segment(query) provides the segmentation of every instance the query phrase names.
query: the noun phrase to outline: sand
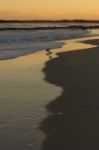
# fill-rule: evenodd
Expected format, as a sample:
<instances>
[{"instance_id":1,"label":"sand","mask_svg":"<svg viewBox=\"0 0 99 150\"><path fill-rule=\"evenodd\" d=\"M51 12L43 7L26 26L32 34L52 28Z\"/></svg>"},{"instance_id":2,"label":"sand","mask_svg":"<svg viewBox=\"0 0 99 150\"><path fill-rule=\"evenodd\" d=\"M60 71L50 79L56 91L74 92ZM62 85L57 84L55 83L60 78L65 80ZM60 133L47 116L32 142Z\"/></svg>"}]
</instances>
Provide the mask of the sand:
<instances>
[{"instance_id":1,"label":"sand","mask_svg":"<svg viewBox=\"0 0 99 150\"><path fill-rule=\"evenodd\" d=\"M99 141L98 143L99 136L99 73L99 36L93 37L69 40L67 41L61 41L66 43L62 48L38 52L30 55L17 58L12 60L8 60L0 61L0 140L0 149L5 150L11 149L18 150L74 150L72 149L81 150L99 150Z\"/></svg>"}]
</instances>

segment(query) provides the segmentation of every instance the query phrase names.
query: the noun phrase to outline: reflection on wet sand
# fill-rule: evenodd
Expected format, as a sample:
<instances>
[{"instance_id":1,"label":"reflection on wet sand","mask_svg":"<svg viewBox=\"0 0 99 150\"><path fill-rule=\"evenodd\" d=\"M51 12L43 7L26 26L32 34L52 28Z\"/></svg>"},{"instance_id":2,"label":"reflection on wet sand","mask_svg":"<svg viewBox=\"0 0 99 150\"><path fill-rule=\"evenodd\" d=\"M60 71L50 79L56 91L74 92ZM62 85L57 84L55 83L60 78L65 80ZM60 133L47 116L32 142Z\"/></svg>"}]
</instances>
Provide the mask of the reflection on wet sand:
<instances>
[{"instance_id":1,"label":"reflection on wet sand","mask_svg":"<svg viewBox=\"0 0 99 150\"><path fill-rule=\"evenodd\" d=\"M79 51L78 50L67 52L58 52L56 57L48 61L45 66L43 70L43 71L45 75L45 81L54 85L62 88L63 90L62 94L58 97L49 103L46 107L49 113L49 114L46 119L45 119L41 122L40 129L45 133L46 137L42 147L42 150L73 150L73 149L80 150L98 150L99 148L99 40L91 40L83 42L86 44L91 44L96 45L98 46L93 46L89 48L85 48Z\"/></svg>"},{"instance_id":2,"label":"reflection on wet sand","mask_svg":"<svg viewBox=\"0 0 99 150\"><path fill-rule=\"evenodd\" d=\"M48 59L48 55L47 57L46 54L45 50L41 51L25 56L14 59L0 61L0 150L40 150L40 148L45 136L41 130L40 131L38 127L42 119L46 117L47 116L47 112L44 106L51 100L49 99L53 99L58 96L61 92L61 89L50 84L49 84L43 80L44 76L42 69L44 67L45 63ZM48 96L49 90L51 94L49 94Z\"/></svg>"}]
</instances>

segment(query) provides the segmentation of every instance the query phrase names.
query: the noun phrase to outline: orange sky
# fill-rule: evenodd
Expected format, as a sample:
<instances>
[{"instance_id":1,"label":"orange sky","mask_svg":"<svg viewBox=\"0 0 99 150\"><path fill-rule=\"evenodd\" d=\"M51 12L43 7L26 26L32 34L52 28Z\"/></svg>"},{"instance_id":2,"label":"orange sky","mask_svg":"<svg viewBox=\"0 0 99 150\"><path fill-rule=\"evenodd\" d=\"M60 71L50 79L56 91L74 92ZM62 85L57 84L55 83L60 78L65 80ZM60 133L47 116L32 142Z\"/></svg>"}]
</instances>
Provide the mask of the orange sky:
<instances>
[{"instance_id":1,"label":"orange sky","mask_svg":"<svg viewBox=\"0 0 99 150\"><path fill-rule=\"evenodd\" d=\"M0 0L0 19L67 19L65 18L70 19L99 19L99 0Z\"/></svg>"}]
</instances>

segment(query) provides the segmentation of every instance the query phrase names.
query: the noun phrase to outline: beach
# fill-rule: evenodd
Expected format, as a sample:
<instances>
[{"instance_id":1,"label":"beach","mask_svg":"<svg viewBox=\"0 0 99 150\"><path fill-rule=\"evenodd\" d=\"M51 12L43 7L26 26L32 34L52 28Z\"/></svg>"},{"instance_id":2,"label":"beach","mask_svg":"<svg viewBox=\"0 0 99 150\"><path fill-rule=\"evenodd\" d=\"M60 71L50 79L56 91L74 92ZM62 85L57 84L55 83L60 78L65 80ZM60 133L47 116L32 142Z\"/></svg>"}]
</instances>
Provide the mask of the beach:
<instances>
[{"instance_id":1,"label":"beach","mask_svg":"<svg viewBox=\"0 0 99 150\"><path fill-rule=\"evenodd\" d=\"M13 149L16 150L61 150L70 150L74 149L79 150L94 150L92 149L99 150L99 128L98 130L99 122L99 101L98 103L99 94L99 36L89 36L81 38L68 40L61 40L60 43L64 43L63 45L50 49L39 51L38 52L19 57L14 59L10 59L0 60L0 149L3 150Z\"/></svg>"}]
</instances>

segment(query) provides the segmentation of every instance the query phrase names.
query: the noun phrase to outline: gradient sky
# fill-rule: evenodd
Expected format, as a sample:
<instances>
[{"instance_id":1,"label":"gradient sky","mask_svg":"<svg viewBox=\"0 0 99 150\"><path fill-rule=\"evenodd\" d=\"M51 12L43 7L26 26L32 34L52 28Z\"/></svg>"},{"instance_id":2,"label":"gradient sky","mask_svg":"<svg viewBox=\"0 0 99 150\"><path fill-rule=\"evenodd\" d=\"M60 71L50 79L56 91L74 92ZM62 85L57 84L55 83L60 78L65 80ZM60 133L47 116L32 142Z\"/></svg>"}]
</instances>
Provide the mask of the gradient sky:
<instances>
[{"instance_id":1,"label":"gradient sky","mask_svg":"<svg viewBox=\"0 0 99 150\"><path fill-rule=\"evenodd\" d=\"M67 19L65 18L70 19L99 19L99 0L0 0L0 19Z\"/></svg>"}]
</instances>

